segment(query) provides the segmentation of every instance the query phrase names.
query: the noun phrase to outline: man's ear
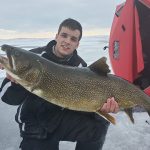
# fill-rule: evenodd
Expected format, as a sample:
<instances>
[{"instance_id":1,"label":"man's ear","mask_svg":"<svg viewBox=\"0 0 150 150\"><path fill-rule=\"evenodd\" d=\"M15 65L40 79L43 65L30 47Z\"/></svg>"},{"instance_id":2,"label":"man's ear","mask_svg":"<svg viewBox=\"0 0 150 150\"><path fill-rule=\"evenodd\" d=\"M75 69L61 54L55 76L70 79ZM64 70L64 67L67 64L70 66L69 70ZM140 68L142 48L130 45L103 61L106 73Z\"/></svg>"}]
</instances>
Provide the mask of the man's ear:
<instances>
[{"instance_id":1,"label":"man's ear","mask_svg":"<svg viewBox=\"0 0 150 150\"><path fill-rule=\"evenodd\" d=\"M80 41L79 41L77 45L76 49L79 47Z\"/></svg>"},{"instance_id":2,"label":"man's ear","mask_svg":"<svg viewBox=\"0 0 150 150\"><path fill-rule=\"evenodd\" d=\"M57 40L58 36L58 34L55 35L55 40Z\"/></svg>"}]
</instances>

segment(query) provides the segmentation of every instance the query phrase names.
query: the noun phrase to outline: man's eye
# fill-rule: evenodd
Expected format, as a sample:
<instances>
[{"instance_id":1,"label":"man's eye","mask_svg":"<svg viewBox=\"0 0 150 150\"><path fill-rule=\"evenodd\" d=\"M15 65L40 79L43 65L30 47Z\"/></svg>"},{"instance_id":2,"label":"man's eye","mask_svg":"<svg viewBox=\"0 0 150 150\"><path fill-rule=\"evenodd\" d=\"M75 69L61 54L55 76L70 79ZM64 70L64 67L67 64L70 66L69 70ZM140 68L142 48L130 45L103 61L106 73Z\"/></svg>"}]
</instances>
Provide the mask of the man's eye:
<instances>
[{"instance_id":1,"label":"man's eye","mask_svg":"<svg viewBox=\"0 0 150 150\"><path fill-rule=\"evenodd\" d=\"M61 34L62 37L67 38L67 35L65 34Z\"/></svg>"},{"instance_id":2,"label":"man's eye","mask_svg":"<svg viewBox=\"0 0 150 150\"><path fill-rule=\"evenodd\" d=\"M74 37L70 39L74 42L78 41L77 40L77 38L74 38Z\"/></svg>"}]
</instances>

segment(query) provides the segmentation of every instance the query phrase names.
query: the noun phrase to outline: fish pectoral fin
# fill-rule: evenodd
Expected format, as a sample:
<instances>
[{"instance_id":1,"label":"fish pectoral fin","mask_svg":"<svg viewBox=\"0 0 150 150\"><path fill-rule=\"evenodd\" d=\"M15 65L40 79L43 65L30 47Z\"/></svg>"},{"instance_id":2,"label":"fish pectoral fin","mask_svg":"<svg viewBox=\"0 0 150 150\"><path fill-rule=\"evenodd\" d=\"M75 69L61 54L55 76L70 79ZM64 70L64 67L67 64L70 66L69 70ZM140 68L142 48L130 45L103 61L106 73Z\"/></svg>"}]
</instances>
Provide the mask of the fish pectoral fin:
<instances>
[{"instance_id":1,"label":"fish pectoral fin","mask_svg":"<svg viewBox=\"0 0 150 150\"><path fill-rule=\"evenodd\" d=\"M96 112L97 114L101 116L108 121L115 125L116 123L116 121L114 117L107 113L105 113L99 110L99 111Z\"/></svg>"},{"instance_id":2,"label":"fish pectoral fin","mask_svg":"<svg viewBox=\"0 0 150 150\"><path fill-rule=\"evenodd\" d=\"M34 87L31 87L30 91L33 92L36 88L36 86L32 86Z\"/></svg>"},{"instance_id":3,"label":"fish pectoral fin","mask_svg":"<svg viewBox=\"0 0 150 150\"><path fill-rule=\"evenodd\" d=\"M129 118L132 123L134 124L134 121L132 108L128 108L124 109L125 112Z\"/></svg>"}]
</instances>

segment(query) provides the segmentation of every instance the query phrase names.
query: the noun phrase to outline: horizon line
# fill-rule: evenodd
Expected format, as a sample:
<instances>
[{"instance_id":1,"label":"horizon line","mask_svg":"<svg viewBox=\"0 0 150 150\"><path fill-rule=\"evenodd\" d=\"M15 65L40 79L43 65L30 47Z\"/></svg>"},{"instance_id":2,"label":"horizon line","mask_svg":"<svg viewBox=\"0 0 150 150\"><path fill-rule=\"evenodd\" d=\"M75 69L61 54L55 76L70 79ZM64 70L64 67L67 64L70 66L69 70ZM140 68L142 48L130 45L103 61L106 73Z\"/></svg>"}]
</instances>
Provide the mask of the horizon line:
<instances>
[{"instance_id":1,"label":"horizon line","mask_svg":"<svg viewBox=\"0 0 150 150\"><path fill-rule=\"evenodd\" d=\"M48 31L30 32L25 32L25 31L23 32L11 30L0 29L0 38L1 40L10 39L22 39L20 38L24 39L27 38L29 39L34 38L32 39L39 38L43 39L46 38L44 39L49 38L55 38L55 36L57 33L58 32L50 31L48 33ZM84 30L83 35L82 37L95 36L109 36L110 32L110 28L96 28L94 29L88 29Z\"/></svg>"}]
</instances>

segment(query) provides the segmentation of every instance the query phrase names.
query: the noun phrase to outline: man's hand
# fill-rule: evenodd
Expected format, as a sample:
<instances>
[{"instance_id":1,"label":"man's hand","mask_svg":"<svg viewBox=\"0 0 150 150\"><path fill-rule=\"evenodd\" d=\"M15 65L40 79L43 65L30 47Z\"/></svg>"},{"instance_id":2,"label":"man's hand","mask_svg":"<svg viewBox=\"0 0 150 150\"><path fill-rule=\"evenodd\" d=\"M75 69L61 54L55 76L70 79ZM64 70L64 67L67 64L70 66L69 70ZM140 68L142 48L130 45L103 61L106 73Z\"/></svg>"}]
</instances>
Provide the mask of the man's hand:
<instances>
[{"instance_id":1,"label":"man's hand","mask_svg":"<svg viewBox=\"0 0 150 150\"><path fill-rule=\"evenodd\" d=\"M100 110L105 113L117 113L119 110L119 106L117 102L115 100L113 96L112 98L108 98L106 103L104 103L104 104Z\"/></svg>"},{"instance_id":2,"label":"man's hand","mask_svg":"<svg viewBox=\"0 0 150 150\"><path fill-rule=\"evenodd\" d=\"M7 78L12 82L16 83L17 85L17 83L10 75L6 73L6 78Z\"/></svg>"},{"instance_id":3,"label":"man's hand","mask_svg":"<svg viewBox=\"0 0 150 150\"><path fill-rule=\"evenodd\" d=\"M6 73L6 78L7 78L12 82L17 83L10 75ZM0 69L3 70L4 69L2 65L0 63Z\"/></svg>"}]
</instances>

